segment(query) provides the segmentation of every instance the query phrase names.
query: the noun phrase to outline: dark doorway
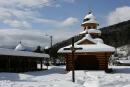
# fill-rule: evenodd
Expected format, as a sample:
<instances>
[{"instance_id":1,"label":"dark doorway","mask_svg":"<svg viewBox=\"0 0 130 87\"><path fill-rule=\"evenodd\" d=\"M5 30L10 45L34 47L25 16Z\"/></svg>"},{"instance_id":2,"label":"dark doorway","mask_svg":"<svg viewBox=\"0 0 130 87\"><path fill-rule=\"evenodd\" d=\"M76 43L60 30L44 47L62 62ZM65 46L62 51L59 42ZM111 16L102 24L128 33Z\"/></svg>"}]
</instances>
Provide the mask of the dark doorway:
<instances>
[{"instance_id":1,"label":"dark doorway","mask_svg":"<svg viewBox=\"0 0 130 87\"><path fill-rule=\"evenodd\" d=\"M79 55L76 60L75 63L75 67L76 65L75 69L78 70L98 70L99 68L99 63L95 55Z\"/></svg>"}]
</instances>

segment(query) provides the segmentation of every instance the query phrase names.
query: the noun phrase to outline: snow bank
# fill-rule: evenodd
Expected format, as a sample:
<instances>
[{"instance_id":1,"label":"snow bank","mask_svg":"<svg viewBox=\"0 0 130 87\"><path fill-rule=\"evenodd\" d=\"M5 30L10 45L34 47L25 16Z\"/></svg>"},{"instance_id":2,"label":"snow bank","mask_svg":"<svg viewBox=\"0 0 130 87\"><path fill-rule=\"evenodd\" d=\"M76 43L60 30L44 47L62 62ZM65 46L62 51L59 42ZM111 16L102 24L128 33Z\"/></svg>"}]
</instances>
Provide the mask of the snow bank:
<instances>
[{"instance_id":1,"label":"snow bank","mask_svg":"<svg viewBox=\"0 0 130 87\"><path fill-rule=\"evenodd\" d=\"M116 73L110 74L108 74L103 71L81 71L83 70L77 71L75 72L76 78L76 82L74 83L73 84L71 76L72 72L66 72L65 70L65 66L58 66L56 67L49 67L49 70L43 71L32 72L22 73L0 73L0 87L129 87L130 85L130 66L112 66L109 68L113 68L115 72Z\"/></svg>"}]
</instances>

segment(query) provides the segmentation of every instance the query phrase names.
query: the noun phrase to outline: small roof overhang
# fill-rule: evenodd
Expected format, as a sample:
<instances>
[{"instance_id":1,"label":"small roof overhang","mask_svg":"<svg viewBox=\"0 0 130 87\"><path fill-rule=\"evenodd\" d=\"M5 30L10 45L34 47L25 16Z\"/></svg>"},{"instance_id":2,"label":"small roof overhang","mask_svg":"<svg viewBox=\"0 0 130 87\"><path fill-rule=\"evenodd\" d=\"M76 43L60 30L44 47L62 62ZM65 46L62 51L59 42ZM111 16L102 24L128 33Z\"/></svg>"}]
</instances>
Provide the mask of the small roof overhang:
<instances>
[{"instance_id":1,"label":"small roof overhang","mask_svg":"<svg viewBox=\"0 0 130 87\"><path fill-rule=\"evenodd\" d=\"M75 45L75 48L83 48L80 50L76 50L75 53L81 53L94 52L114 52L115 50L115 48L102 43L96 43L98 44L94 44L82 45ZM63 50L66 48L70 48L73 46L71 45L64 47L60 49L59 49L58 53L71 53L71 50Z\"/></svg>"},{"instance_id":2,"label":"small roof overhang","mask_svg":"<svg viewBox=\"0 0 130 87\"><path fill-rule=\"evenodd\" d=\"M26 51L19 51L8 49L0 48L0 55L4 55L13 56L22 56L26 57L39 58L48 58L51 57L47 54L41 53L30 52Z\"/></svg>"}]
</instances>

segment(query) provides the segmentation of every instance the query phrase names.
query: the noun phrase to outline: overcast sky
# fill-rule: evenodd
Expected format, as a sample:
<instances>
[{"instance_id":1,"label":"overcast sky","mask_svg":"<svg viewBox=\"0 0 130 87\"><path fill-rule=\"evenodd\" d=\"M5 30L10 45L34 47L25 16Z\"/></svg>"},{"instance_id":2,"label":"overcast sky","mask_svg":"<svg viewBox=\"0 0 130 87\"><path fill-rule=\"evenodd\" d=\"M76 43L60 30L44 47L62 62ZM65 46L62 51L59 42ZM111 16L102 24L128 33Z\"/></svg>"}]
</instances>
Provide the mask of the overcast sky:
<instances>
[{"instance_id":1,"label":"overcast sky","mask_svg":"<svg viewBox=\"0 0 130 87\"><path fill-rule=\"evenodd\" d=\"M128 0L0 0L0 47L5 46L18 44L19 41L22 41L23 44L30 46L35 46L39 45L46 46L50 46L50 38L45 34L52 35L53 37L53 43L64 40L77 34L83 30L81 26L80 26L84 17L88 12L90 10L94 11L93 12L100 24L100 27L106 26L118 23L124 21L129 20L130 18L130 1Z\"/></svg>"}]
</instances>

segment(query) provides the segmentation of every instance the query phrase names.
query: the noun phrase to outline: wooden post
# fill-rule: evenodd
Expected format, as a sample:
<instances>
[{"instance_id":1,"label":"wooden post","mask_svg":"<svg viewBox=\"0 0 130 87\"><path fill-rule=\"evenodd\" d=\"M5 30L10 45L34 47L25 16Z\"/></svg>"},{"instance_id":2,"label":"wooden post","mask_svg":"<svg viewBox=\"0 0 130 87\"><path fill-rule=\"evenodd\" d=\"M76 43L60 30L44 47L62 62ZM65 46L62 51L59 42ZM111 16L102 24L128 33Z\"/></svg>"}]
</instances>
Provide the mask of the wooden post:
<instances>
[{"instance_id":1,"label":"wooden post","mask_svg":"<svg viewBox=\"0 0 130 87\"><path fill-rule=\"evenodd\" d=\"M105 70L108 70L108 66L107 57L107 53L105 51Z\"/></svg>"},{"instance_id":2,"label":"wooden post","mask_svg":"<svg viewBox=\"0 0 130 87\"><path fill-rule=\"evenodd\" d=\"M64 50L71 50L72 54L72 67L73 65L72 72L72 81L75 82L75 65L74 58L74 54L76 50L81 50L83 48L75 48L74 45L74 37L72 37L72 47L70 48L64 48Z\"/></svg>"},{"instance_id":3,"label":"wooden post","mask_svg":"<svg viewBox=\"0 0 130 87\"><path fill-rule=\"evenodd\" d=\"M46 63L47 69L48 71L49 61L46 57L45 59L44 57L44 61L46 59Z\"/></svg>"},{"instance_id":4,"label":"wooden post","mask_svg":"<svg viewBox=\"0 0 130 87\"><path fill-rule=\"evenodd\" d=\"M11 67L10 62L10 56L8 56L8 71L10 72L11 71L10 68Z\"/></svg>"},{"instance_id":5,"label":"wooden post","mask_svg":"<svg viewBox=\"0 0 130 87\"><path fill-rule=\"evenodd\" d=\"M74 51L75 53L74 44L74 36L72 39L72 62L73 66L72 73L72 81L75 82L75 72L74 65L75 67L74 58Z\"/></svg>"},{"instance_id":6,"label":"wooden post","mask_svg":"<svg viewBox=\"0 0 130 87\"><path fill-rule=\"evenodd\" d=\"M41 67L41 71L43 67L42 62L42 57L40 60L41 65L40 63Z\"/></svg>"}]
</instances>

